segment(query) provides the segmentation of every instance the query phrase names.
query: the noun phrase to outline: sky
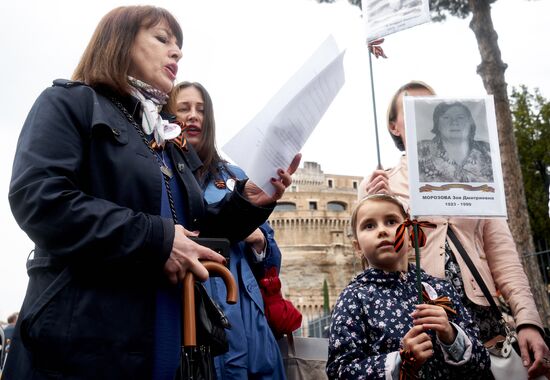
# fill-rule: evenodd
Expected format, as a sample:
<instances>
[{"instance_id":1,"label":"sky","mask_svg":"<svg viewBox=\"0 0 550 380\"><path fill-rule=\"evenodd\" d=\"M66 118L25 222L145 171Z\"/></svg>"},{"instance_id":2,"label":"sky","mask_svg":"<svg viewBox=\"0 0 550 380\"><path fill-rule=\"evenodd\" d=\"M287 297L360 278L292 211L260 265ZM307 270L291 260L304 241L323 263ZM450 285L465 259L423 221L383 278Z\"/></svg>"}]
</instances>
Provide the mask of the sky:
<instances>
[{"instance_id":1,"label":"sky","mask_svg":"<svg viewBox=\"0 0 550 380\"><path fill-rule=\"evenodd\" d=\"M25 271L25 259L34 245L17 225L11 214L7 197L16 142L26 116L36 97L57 78L69 78L101 17L115 6L141 3L161 6L169 10L179 21L183 30L183 57L179 64L178 81L187 80L202 82L213 98L217 127L217 139L219 148L251 120L327 37L332 33L341 49L346 49L344 64L346 83L303 148L303 161L317 161L325 173L363 176L371 173L377 162L369 65L360 10L343 0L330 4L319 4L314 0L235 0L125 1L103 0L84 2L69 0L18 0L0 2L0 49L0 81L5 87L0 93L0 221L0 322L19 308L23 299L28 278ZM386 131L385 118L387 105L394 91L401 85L413 79L427 81L441 96L472 97L485 95L481 79L475 72L480 59L473 32L468 27L469 19L461 20L451 17L446 22L425 24L388 36L383 46L389 58L373 60L374 90L383 167L392 167L400 156ZM550 97L550 53L545 40L550 34L550 24L547 20L550 9L550 0L500 0L493 4L492 16L504 62L508 64L506 79L509 87L523 84L531 88L539 88L542 96Z\"/></svg>"}]
</instances>

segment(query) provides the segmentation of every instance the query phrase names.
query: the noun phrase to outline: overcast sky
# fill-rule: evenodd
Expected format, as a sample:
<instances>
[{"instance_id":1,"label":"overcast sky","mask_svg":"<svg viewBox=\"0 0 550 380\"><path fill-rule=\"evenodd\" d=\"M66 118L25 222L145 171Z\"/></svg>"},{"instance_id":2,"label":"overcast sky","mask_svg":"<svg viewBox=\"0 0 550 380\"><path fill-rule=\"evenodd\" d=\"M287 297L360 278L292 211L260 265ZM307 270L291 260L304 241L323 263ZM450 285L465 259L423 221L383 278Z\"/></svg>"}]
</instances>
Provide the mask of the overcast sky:
<instances>
[{"instance_id":1,"label":"overcast sky","mask_svg":"<svg viewBox=\"0 0 550 380\"><path fill-rule=\"evenodd\" d=\"M368 63L359 9L342 0L332 4L319 4L314 0L181 0L143 2L165 7L177 17L184 31L183 56L179 66L178 80L202 81L213 97L218 129L219 148L254 116L329 34L333 34L342 49L348 49L345 58L346 83L303 149L304 160L320 162L324 173L358 175L370 173L376 165L373 119ZM19 228L12 217L7 200L7 195L16 140L27 113L35 99L54 78L69 78L97 23L106 12L119 5L139 3L126 1L18 0L1 2L0 50L2 54L0 76L4 89L0 93L0 130L2 134L0 141L0 242L0 321L20 307L26 287L25 258L34 245ZM384 46L389 59L374 61L374 76L383 165L387 167L396 164L399 155L387 133L384 121L388 101L398 86L412 79L425 80L442 96L473 96L485 94L480 77L475 72L480 60L473 32L468 28L468 21L451 18L447 22L427 24L387 37ZM550 54L546 39L550 34L550 1L500 0L493 5L493 19L504 61L509 65L505 76L510 87L525 84L531 88L539 87L544 96L550 97Z\"/></svg>"}]
</instances>

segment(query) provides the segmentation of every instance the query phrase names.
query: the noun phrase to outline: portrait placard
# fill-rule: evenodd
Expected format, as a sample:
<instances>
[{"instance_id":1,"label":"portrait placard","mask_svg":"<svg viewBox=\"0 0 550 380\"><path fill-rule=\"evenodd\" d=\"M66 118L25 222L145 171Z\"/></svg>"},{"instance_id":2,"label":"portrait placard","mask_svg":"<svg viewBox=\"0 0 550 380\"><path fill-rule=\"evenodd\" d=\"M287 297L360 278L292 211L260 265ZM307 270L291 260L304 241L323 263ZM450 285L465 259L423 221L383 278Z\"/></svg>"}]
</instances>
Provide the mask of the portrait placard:
<instances>
[{"instance_id":1,"label":"portrait placard","mask_svg":"<svg viewBox=\"0 0 550 380\"><path fill-rule=\"evenodd\" d=\"M423 23L431 21L429 10L429 0L362 0L361 5L366 27L367 40L371 41Z\"/></svg>"},{"instance_id":2,"label":"portrait placard","mask_svg":"<svg viewBox=\"0 0 550 380\"><path fill-rule=\"evenodd\" d=\"M470 98L414 97L404 96L404 119L406 133L411 215L418 216L507 217L507 215L493 97Z\"/></svg>"}]
</instances>

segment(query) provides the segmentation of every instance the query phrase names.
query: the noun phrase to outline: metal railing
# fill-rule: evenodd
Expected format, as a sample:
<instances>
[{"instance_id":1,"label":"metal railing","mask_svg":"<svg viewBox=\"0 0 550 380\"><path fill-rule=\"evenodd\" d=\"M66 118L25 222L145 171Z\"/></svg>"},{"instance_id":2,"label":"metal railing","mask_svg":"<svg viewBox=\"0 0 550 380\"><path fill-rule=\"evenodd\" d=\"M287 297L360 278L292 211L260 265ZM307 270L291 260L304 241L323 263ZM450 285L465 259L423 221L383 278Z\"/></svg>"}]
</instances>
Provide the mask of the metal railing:
<instances>
[{"instance_id":1,"label":"metal railing","mask_svg":"<svg viewBox=\"0 0 550 380\"><path fill-rule=\"evenodd\" d=\"M325 314L315 318L304 321L303 326L293 332L294 336L323 338L328 338L331 316L330 314Z\"/></svg>"}]
</instances>

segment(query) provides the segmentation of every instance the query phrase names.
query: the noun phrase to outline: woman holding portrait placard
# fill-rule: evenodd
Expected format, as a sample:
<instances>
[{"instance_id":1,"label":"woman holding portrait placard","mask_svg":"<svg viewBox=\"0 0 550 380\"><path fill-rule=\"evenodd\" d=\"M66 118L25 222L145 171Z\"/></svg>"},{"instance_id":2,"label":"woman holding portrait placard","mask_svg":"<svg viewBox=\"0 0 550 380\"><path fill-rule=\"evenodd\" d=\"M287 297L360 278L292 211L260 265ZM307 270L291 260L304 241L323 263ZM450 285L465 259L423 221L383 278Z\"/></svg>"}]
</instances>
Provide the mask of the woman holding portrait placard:
<instances>
[{"instance_id":1,"label":"woman holding portrait placard","mask_svg":"<svg viewBox=\"0 0 550 380\"><path fill-rule=\"evenodd\" d=\"M518 334L519 345L524 366L528 369L529 376L534 377L547 373L550 367L550 352L543 339L543 325L537 310L529 284L521 263L506 220L502 219L482 219L447 217L430 217L429 221L437 225L435 229L426 229L427 242L421 251L421 266L428 273L436 277L449 279L462 298L462 302L470 311L480 330L480 338L484 342L498 335L506 335L504 329L495 316L491 313L488 302L459 253L457 248L448 237L448 230L452 229L469 257L473 262L497 303L497 288L509 305ZM359 187L358 195L360 199L369 194L382 193L394 194L405 202L409 201L407 157L405 153L396 167L386 170L375 170L370 177L364 179ZM436 94L432 88L423 82L413 81L402 86L394 95L388 109L388 129L398 149L403 152L406 147L405 128L403 114L403 96L428 96Z\"/></svg>"}]
</instances>

